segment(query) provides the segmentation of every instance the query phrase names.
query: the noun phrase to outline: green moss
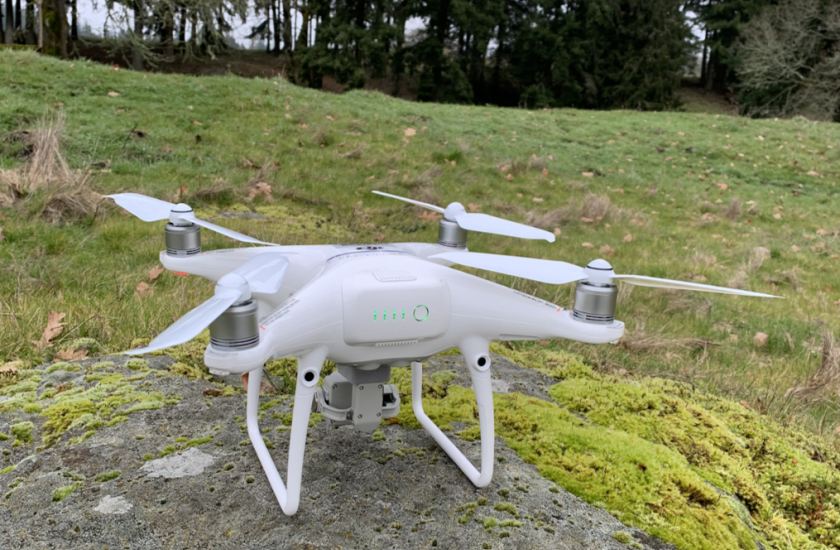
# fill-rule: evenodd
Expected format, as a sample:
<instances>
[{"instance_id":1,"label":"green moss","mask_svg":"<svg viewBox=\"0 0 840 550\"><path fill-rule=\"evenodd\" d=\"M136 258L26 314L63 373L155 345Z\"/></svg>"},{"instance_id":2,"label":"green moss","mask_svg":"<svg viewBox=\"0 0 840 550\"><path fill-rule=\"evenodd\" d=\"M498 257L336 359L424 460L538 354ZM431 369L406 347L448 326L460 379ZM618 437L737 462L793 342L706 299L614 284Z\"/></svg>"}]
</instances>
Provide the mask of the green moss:
<instances>
[{"instance_id":1,"label":"green moss","mask_svg":"<svg viewBox=\"0 0 840 550\"><path fill-rule=\"evenodd\" d=\"M500 525L502 527L518 527L516 528L522 527L523 523L519 521L514 519L509 519L501 522Z\"/></svg>"},{"instance_id":2,"label":"green moss","mask_svg":"<svg viewBox=\"0 0 840 550\"><path fill-rule=\"evenodd\" d=\"M158 453L159 458L160 457L164 457L177 451L174 445L169 445L165 447Z\"/></svg>"},{"instance_id":3,"label":"green moss","mask_svg":"<svg viewBox=\"0 0 840 550\"><path fill-rule=\"evenodd\" d=\"M140 458L144 461L146 461L153 460L155 457L155 455L151 453L146 453Z\"/></svg>"},{"instance_id":4,"label":"green moss","mask_svg":"<svg viewBox=\"0 0 840 550\"><path fill-rule=\"evenodd\" d=\"M101 474L94 479L98 482L106 482L115 479L121 475L121 471L113 471Z\"/></svg>"},{"instance_id":5,"label":"green moss","mask_svg":"<svg viewBox=\"0 0 840 550\"><path fill-rule=\"evenodd\" d=\"M248 483L249 484L254 483L255 479L253 476L247 476L245 479L246 483Z\"/></svg>"},{"instance_id":6,"label":"green moss","mask_svg":"<svg viewBox=\"0 0 840 550\"><path fill-rule=\"evenodd\" d=\"M495 518L491 517L485 517L482 523L485 529L491 529L499 525L499 521Z\"/></svg>"},{"instance_id":7,"label":"green moss","mask_svg":"<svg viewBox=\"0 0 840 550\"><path fill-rule=\"evenodd\" d=\"M627 533L623 531L617 531L612 534L614 539L620 543L624 544L628 544L633 540L631 536Z\"/></svg>"},{"instance_id":8,"label":"green moss","mask_svg":"<svg viewBox=\"0 0 840 550\"><path fill-rule=\"evenodd\" d=\"M387 439L386 435L379 429L375 429L372 435L372 440L375 441L382 441Z\"/></svg>"},{"instance_id":9,"label":"green moss","mask_svg":"<svg viewBox=\"0 0 840 550\"><path fill-rule=\"evenodd\" d=\"M60 502L83 485L83 482L77 482L70 485L64 486L53 491L52 496L52 500L55 502Z\"/></svg>"},{"instance_id":10,"label":"green moss","mask_svg":"<svg viewBox=\"0 0 840 550\"><path fill-rule=\"evenodd\" d=\"M440 384L447 385L458 376L457 372L453 370L446 370L442 371L436 372L431 375L431 380L436 383Z\"/></svg>"},{"instance_id":11,"label":"green moss","mask_svg":"<svg viewBox=\"0 0 840 550\"><path fill-rule=\"evenodd\" d=\"M16 468L16 465L10 465L0 471L0 475L4 475L12 471Z\"/></svg>"},{"instance_id":12,"label":"green moss","mask_svg":"<svg viewBox=\"0 0 840 550\"><path fill-rule=\"evenodd\" d=\"M23 412L30 414L35 414L41 412L42 408L40 404L34 403L29 403L22 408Z\"/></svg>"},{"instance_id":13,"label":"green moss","mask_svg":"<svg viewBox=\"0 0 840 550\"><path fill-rule=\"evenodd\" d=\"M94 364L90 366L90 370L93 371L107 369L114 367L115 363L112 361L101 361Z\"/></svg>"},{"instance_id":14,"label":"green moss","mask_svg":"<svg viewBox=\"0 0 840 550\"><path fill-rule=\"evenodd\" d=\"M178 361L169 367L169 372L175 375L182 376L189 379L196 380L202 379L207 380L211 379L212 377L206 369L194 364L190 364Z\"/></svg>"},{"instance_id":15,"label":"green moss","mask_svg":"<svg viewBox=\"0 0 840 550\"><path fill-rule=\"evenodd\" d=\"M17 441L24 443L31 443L33 439L32 437L32 433L34 426L32 422L20 422L22 423L15 424L10 427L10 434L15 437Z\"/></svg>"},{"instance_id":16,"label":"green moss","mask_svg":"<svg viewBox=\"0 0 840 550\"><path fill-rule=\"evenodd\" d=\"M55 372L60 370L68 372L79 372L81 369L81 366L65 362L55 362L44 371L47 374Z\"/></svg>"},{"instance_id":17,"label":"green moss","mask_svg":"<svg viewBox=\"0 0 840 550\"><path fill-rule=\"evenodd\" d=\"M0 433L0 441L4 441L9 439L9 436L1 432Z\"/></svg>"},{"instance_id":18,"label":"green moss","mask_svg":"<svg viewBox=\"0 0 840 550\"><path fill-rule=\"evenodd\" d=\"M502 512L506 512L510 514L518 517L518 512L516 508L512 503L508 502L499 502L494 505L494 510Z\"/></svg>"},{"instance_id":19,"label":"green moss","mask_svg":"<svg viewBox=\"0 0 840 550\"><path fill-rule=\"evenodd\" d=\"M138 371L149 370L150 368L147 360L140 358L133 357L129 359L125 362L125 367L131 370Z\"/></svg>"},{"instance_id":20,"label":"green moss","mask_svg":"<svg viewBox=\"0 0 840 550\"><path fill-rule=\"evenodd\" d=\"M158 409L172 401L172 396L165 396L160 392L150 392L140 391L132 384L132 380L114 372L98 371L87 375L86 379L95 385L87 389L75 388L55 394L52 403L47 405L40 414L47 419L44 425L43 446L50 446L59 441L64 433L73 428L79 427L86 432L123 421L127 415L140 411Z\"/></svg>"},{"instance_id":21,"label":"green moss","mask_svg":"<svg viewBox=\"0 0 840 550\"><path fill-rule=\"evenodd\" d=\"M186 443L183 448L186 449L193 447L211 442L213 439L213 435L212 435L201 438L195 438L188 441Z\"/></svg>"}]
</instances>

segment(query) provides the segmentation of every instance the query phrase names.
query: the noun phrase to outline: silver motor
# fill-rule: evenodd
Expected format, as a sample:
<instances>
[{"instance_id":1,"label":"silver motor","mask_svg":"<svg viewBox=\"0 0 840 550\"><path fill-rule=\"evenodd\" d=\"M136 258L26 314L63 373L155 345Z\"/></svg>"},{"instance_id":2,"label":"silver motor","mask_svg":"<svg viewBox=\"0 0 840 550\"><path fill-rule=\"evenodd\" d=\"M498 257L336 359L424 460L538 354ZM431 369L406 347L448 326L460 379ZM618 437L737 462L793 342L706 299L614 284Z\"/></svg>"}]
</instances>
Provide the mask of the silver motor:
<instances>
[{"instance_id":1,"label":"silver motor","mask_svg":"<svg viewBox=\"0 0 840 550\"><path fill-rule=\"evenodd\" d=\"M200 226L195 224L181 225L176 225L170 222L165 225L165 239L167 255L174 256L189 256L201 253Z\"/></svg>"},{"instance_id":2,"label":"silver motor","mask_svg":"<svg viewBox=\"0 0 840 550\"><path fill-rule=\"evenodd\" d=\"M259 341L258 305L255 300L248 300L231 306L209 325L211 345L215 348L233 351L249 349L257 346Z\"/></svg>"},{"instance_id":3,"label":"silver motor","mask_svg":"<svg viewBox=\"0 0 840 550\"><path fill-rule=\"evenodd\" d=\"M576 286L576 290L573 314L575 319L588 323L608 325L614 323L617 295L617 286L612 284L597 284L586 281L579 281Z\"/></svg>"},{"instance_id":4,"label":"silver motor","mask_svg":"<svg viewBox=\"0 0 840 550\"><path fill-rule=\"evenodd\" d=\"M323 386L317 394L313 406L316 412L320 412L334 424L341 425L352 425L357 429L364 432L371 432L379 426L382 419L395 417L399 414L400 400L396 385L386 383L390 380L390 366L383 365L373 370L362 370L356 367L338 366L338 370L325 378Z\"/></svg>"}]
</instances>

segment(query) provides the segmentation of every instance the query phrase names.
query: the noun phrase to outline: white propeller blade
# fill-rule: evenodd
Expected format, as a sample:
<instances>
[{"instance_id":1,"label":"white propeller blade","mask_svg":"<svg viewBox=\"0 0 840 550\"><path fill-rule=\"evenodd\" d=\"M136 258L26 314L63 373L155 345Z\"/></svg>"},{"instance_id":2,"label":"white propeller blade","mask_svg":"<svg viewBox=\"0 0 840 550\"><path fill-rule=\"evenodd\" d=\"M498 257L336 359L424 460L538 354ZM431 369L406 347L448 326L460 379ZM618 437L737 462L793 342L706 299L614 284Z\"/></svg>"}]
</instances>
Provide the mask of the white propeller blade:
<instances>
[{"instance_id":1,"label":"white propeller blade","mask_svg":"<svg viewBox=\"0 0 840 550\"><path fill-rule=\"evenodd\" d=\"M185 343L198 335L233 304L250 299L252 292L271 294L279 291L284 277L289 265L288 259L282 254L267 252L258 255L223 277L217 282L215 295L185 315L159 335L145 348L130 350L124 353L131 355L140 355Z\"/></svg>"},{"instance_id":2,"label":"white propeller blade","mask_svg":"<svg viewBox=\"0 0 840 550\"><path fill-rule=\"evenodd\" d=\"M613 279L619 279L627 283L640 286L681 290L689 290L705 292L768 298L782 298L777 296L738 289L673 280L634 275L614 275Z\"/></svg>"},{"instance_id":3,"label":"white propeller blade","mask_svg":"<svg viewBox=\"0 0 840 550\"><path fill-rule=\"evenodd\" d=\"M553 243L556 237L550 232L482 213L468 213L460 203L451 203L446 209L426 203L374 190L373 193L417 205L443 214L445 219L457 223L462 229L526 239L541 239Z\"/></svg>"},{"instance_id":4,"label":"white propeller blade","mask_svg":"<svg viewBox=\"0 0 840 550\"><path fill-rule=\"evenodd\" d=\"M150 342L149 346L124 352L130 355L140 355L182 344L194 338L206 328L230 306L240 299L241 293L233 288L225 292L219 293L185 315Z\"/></svg>"},{"instance_id":5,"label":"white propeller blade","mask_svg":"<svg viewBox=\"0 0 840 550\"><path fill-rule=\"evenodd\" d=\"M374 190L372 193L406 202L425 208L435 211L441 214L445 214L445 209L437 206L407 198L398 196L391 194L379 191Z\"/></svg>"},{"instance_id":6,"label":"white propeller blade","mask_svg":"<svg viewBox=\"0 0 840 550\"><path fill-rule=\"evenodd\" d=\"M143 221L150 222L168 219L171 211L175 206L174 204L150 197L135 193L121 193L123 194L106 195L106 197L111 198L120 206Z\"/></svg>"},{"instance_id":7,"label":"white propeller blade","mask_svg":"<svg viewBox=\"0 0 840 550\"><path fill-rule=\"evenodd\" d=\"M105 196L113 199L117 204L132 214L144 221L149 222L164 220L168 219L172 221L177 220L193 223L239 241L250 243L274 246L272 243L268 243L195 217L191 208L185 205L178 205L135 193L123 193Z\"/></svg>"},{"instance_id":8,"label":"white propeller blade","mask_svg":"<svg viewBox=\"0 0 840 550\"><path fill-rule=\"evenodd\" d=\"M481 253L467 252L447 252L431 256L430 258L441 259L461 265L513 276L550 284L564 284L587 278L584 269L576 265L560 261L556 261Z\"/></svg>"},{"instance_id":9,"label":"white propeller blade","mask_svg":"<svg viewBox=\"0 0 840 550\"><path fill-rule=\"evenodd\" d=\"M286 272L289 266L289 260L285 255L273 252L265 252L256 256L236 269L232 273L242 276L248 282L251 292L258 293L272 294L279 291Z\"/></svg>"},{"instance_id":10,"label":"white propeller blade","mask_svg":"<svg viewBox=\"0 0 840 550\"><path fill-rule=\"evenodd\" d=\"M430 259L441 259L457 264L504 274L550 284L563 284L586 279L598 282L611 283L616 280L621 280L627 283L642 286L682 290L688 290L755 297L780 298L772 295L730 288L644 276L615 274L609 264L602 260L594 260L586 269L564 262L511 256L466 252L448 252L430 256Z\"/></svg>"}]
</instances>

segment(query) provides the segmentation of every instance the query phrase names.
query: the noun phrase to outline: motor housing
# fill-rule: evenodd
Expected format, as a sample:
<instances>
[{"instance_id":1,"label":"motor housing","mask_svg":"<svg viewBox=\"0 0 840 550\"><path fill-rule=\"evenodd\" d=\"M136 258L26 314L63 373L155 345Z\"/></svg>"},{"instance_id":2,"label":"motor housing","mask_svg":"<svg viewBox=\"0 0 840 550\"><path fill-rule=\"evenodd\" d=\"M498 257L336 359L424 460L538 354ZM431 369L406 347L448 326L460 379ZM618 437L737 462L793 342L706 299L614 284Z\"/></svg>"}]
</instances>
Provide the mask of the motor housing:
<instances>
[{"instance_id":1,"label":"motor housing","mask_svg":"<svg viewBox=\"0 0 840 550\"><path fill-rule=\"evenodd\" d=\"M201 252L200 226L196 224L178 225L168 222L165 227L165 233L166 253L170 256L192 256Z\"/></svg>"},{"instance_id":2,"label":"motor housing","mask_svg":"<svg viewBox=\"0 0 840 550\"><path fill-rule=\"evenodd\" d=\"M209 325L211 345L216 349L230 351L236 351L254 348L259 344L258 304L253 300L248 300L231 306Z\"/></svg>"},{"instance_id":3,"label":"motor housing","mask_svg":"<svg viewBox=\"0 0 840 550\"><path fill-rule=\"evenodd\" d=\"M608 325L614 323L618 289L616 285L604 283L593 283L585 280L577 282L576 289L573 316L577 320L588 323Z\"/></svg>"},{"instance_id":4,"label":"motor housing","mask_svg":"<svg viewBox=\"0 0 840 550\"><path fill-rule=\"evenodd\" d=\"M457 249L465 249L468 232L459 226L456 222L445 219L440 219L439 226L439 231L438 244Z\"/></svg>"}]
</instances>

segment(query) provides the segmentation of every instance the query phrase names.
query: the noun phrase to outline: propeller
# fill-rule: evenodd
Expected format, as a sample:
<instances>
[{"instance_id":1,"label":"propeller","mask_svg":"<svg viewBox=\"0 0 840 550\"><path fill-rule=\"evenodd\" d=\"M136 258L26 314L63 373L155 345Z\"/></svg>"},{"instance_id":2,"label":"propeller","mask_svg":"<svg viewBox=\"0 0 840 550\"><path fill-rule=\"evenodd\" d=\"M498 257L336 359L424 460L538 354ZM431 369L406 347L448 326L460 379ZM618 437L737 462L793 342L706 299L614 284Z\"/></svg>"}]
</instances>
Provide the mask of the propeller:
<instances>
[{"instance_id":1,"label":"propeller","mask_svg":"<svg viewBox=\"0 0 840 550\"><path fill-rule=\"evenodd\" d=\"M118 205L142 220L148 222L168 220L175 225L182 225L195 224L239 241L250 243L277 246L272 243L268 243L195 217L192 208L183 203L175 204L135 193L122 193L105 196L113 199Z\"/></svg>"},{"instance_id":2,"label":"propeller","mask_svg":"<svg viewBox=\"0 0 840 550\"><path fill-rule=\"evenodd\" d=\"M289 264L287 257L279 253L268 252L259 254L236 269L222 277L216 284L214 296L182 317L153 340L147 347L125 351L130 355L139 355L182 344L197 336L232 305L248 301L251 297L252 292L270 294L278 292Z\"/></svg>"},{"instance_id":3,"label":"propeller","mask_svg":"<svg viewBox=\"0 0 840 550\"><path fill-rule=\"evenodd\" d=\"M562 284L584 280L594 284L614 284L613 281L620 280L630 284L649 287L697 291L768 298L781 298L772 295L724 287L645 276L616 274L609 263L601 259L591 262L584 268L566 262L481 253L463 252L447 252L431 256L430 258L441 259L461 265L551 284Z\"/></svg>"},{"instance_id":4,"label":"propeller","mask_svg":"<svg viewBox=\"0 0 840 550\"><path fill-rule=\"evenodd\" d=\"M448 205L445 209L440 207L419 201L374 190L373 193L407 202L443 214L444 219L455 223L464 230L475 231L526 239L541 239L553 243L556 237L550 232L485 214L479 213L467 213L462 204L455 202Z\"/></svg>"}]
</instances>

